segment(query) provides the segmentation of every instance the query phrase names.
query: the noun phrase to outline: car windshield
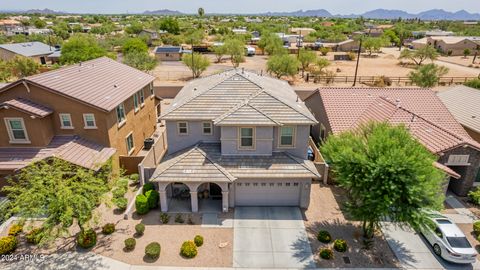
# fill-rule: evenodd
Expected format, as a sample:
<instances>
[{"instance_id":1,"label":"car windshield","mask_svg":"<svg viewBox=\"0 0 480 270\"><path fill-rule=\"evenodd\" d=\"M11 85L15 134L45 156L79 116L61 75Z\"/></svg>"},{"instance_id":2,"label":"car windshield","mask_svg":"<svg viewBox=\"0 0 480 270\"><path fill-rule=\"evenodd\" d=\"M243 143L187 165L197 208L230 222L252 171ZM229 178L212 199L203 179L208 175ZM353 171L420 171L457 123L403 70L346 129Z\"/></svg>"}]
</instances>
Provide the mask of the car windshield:
<instances>
[{"instance_id":1,"label":"car windshield","mask_svg":"<svg viewBox=\"0 0 480 270\"><path fill-rule=\"evenodd\" d=\"M471 248L471 246L466 237L447 237L447 240L451 247L454 248Z\"/></svg>"}]
</instances>

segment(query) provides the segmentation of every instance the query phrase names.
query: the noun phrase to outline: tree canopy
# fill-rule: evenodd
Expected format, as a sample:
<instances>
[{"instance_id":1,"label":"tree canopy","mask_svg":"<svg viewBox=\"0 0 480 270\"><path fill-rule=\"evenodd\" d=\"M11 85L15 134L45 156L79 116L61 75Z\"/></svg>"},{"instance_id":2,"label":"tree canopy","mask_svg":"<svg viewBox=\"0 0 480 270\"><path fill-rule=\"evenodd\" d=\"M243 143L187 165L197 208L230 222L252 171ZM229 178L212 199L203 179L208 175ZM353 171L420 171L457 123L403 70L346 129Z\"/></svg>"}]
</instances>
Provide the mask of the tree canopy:
<instances>
[{"instance_id":1,"label":"tree canopy","mask_svg":"<svg viewBox=\"0 0 480 270\"><path fill-rule=\"evenodd\" d=\"M122 47L122 51L124 55L126 55L133 52L147 53L148 51L148 47L147 45L142 39L138 38L129 38L131 39L126 40Z\"/></svg>"},{"instance_id":2,"label":"tree canopy","mask_svg":"<svg viewBox=\"0 0 480 270\"><path fill-rule=\"evenodd\" d=\"M404 49L400 54L399 59L408 59L414 62L416 65L421 66L424 61L428 59L432 61L436 60L438 58L439 54L436 49L432 46L428 45L415 51L410 50L408 49Z\"/></svg>"},{"instance_id":3,"label":"tree canopy","mask_svg":"<svg viewBox=\"0 0 480 270\"><path fill-rule=\"evenodd\" d=\"M283 76L294 76L298 71L299 63L295 56L290 55L286 54L279 54L275 55L272 55L267 62L267 71L273 73L277 78L281 78Z\"/></svg>"},{"instance_id":4,"label":"tree canopy","mask_svg":"<svg viewBox=\"0 0 480 270\"><path fill-rule=\"evenodd\" d=\"M314 51L306 50L305 48L301 48L299 52L298 59L299 62L301 67L302 73L302 78L304 75L305 70L307 70L312 63L314 63L317 57L316 53Z\"/></svg>"},{"instance_id":5,"label":"tree canopy","mask_svg":"<svg viewBox=\"0 0 480 270\"><path fill-rule=\"evenodd\" d=\"M193 75L194 78L198 78L210 65L210 62L208 58L198 53L193 53L191 54L183 54L182 59L183 64L184 64L192 71Z\"/></svg>"},{"instance_id":6,"label":"tree canopy","mask_svg":"<svg viewBox=\"0 0 480 270\"><path fill-rule=\"evenodd\" d=\"M60 61L63 64L71 64L89 60L97 58L108 55L107 51L98 44L94 37L87 35L82 34L78 34L73 36L66 42L64 44L61 50L61 54Z\"/></svg>"},{"instance_id":7,"label":"tree canopy","mask_svg":"<svg viewBox=\"0 0 480 270\"><path fill-rule=\"evenodd\" d=\"M240 63L244 61L245 57L245 49L244 44L241 40L233 38L226 40L224 45L225 47L225 51L229 56L230 54L230 59L233 66L233 67L237 68L240 64Z\"/></svg>"},{"instance_id":8,"label":"tree canopy","mask_svg":"<svg viewBox=\"0 0 480 270\"><path fill-rule=\"evenodd\" d=\"M266 33L261 37L259 43L258 41L258 46L262 51L266 52L270 55L272 55L285 52L285 48L283 46L283 42L280 37L273 33Z\"/></svg>"},{"instance_id":9,"label":"tree canopy","mask_svg":"<svg viewBox=\"0 0 480 270\"><path fill-rule=\"evenodd\" d=\"M148 53L139 51L132 51L125 55L123 59L123 63L143 71L148 71L152 70L157 66L158 62L155 58L150 56Z\"/></svg>"},{"instance_id":10,"label":"tree canopy","mask_svg":"<svg viewBox=\"0 0 480 270\"><path fill-rule=\"evenodd\" d=\"M409 72L409 77L417 86L424 87L432 87L436 85L439 81L441 76L445 76L448 72L448 68L431 63L426 65L420 66L414 71Z\"/></svg>"},{"instance_id":11,"label":"tree canopy","mask_svg":"<svg viewBox=\"0 0 480 270\"><path fill-rule=\"evenodd\" d=\"M372 238L381 221L387 218L396 223L407 223L414 227L418 227L423 220L424 215L422 209L427 208L438 210L442 208L443 199L442 192L442 186L445 175L432 165L437 158L414 138L404 126L392 126L387 123L377 123L371 122L355 130L345 132L338 135L330 135L320 150L333 170L335 180L347 191L346 211L354 218L362 221L365 238Z\"/></svg>"},{"instance_id":12,"label":"tree canopy","mask_svg":"<svg viewBox=\"0 0 480 270\"><path fill-rule=\"evenodd\" d=\"M157 23L157 28L161 30L166 31L171 34L178 35L180 32L180 28L179 24L177 20L171 17L166 17Z\"/></svg>"}]
</instances>

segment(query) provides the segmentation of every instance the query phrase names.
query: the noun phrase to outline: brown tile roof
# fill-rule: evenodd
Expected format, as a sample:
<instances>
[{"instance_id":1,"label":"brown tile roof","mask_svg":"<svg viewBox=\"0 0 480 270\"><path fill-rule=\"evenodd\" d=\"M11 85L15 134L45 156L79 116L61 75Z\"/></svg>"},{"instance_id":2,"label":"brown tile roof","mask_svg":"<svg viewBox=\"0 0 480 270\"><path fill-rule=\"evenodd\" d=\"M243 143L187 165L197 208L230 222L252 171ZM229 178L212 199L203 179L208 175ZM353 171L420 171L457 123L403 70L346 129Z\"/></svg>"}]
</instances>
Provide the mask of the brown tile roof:
<instances>
[{"instance_id":1,"label":"brown tile roof","mask_svg":"<svg viewBox=\"0 0 480 270\"><path fill-rule=\"evenodd\" d=\"M456 86L444 91L438 92L437 95L446 106L456 119L459 122L464 126L469 128L475 131L480 133L480 90L461 85L460 86Z\"/></svg>"},{"instance_id":2,"label":"brown tile roof","mask_svg":"<svg viewBox=\"0 0 480 270\"><path fill-rule=\"evenodd\" d=\"M279 80L245 71L231 70L222 73L189 82L175 98L167 112L163 114L161 118L167 120L209 120L217 122L229 115L229 124L234 124L233 120L237 120L240 124L245 122L236 116L250 110L251 124L266 124L267 118L271 120L272 125L295 124L315 124L316 120L297 96L292 88L284 81ZM247 104L250 108L242 106Z\"/></svg>"},{"instance_id":3,"label":"brown tile roof","mask_svg":"<svg viewBox=\"0 0 480 270\"><path fill-rule=\"evenodd\" d=\"M434 92L428 89L410 88L403 89L377 88L321 88L315 93L320 95L331 127L334 134L356 127L360 124L369 121L385 121L394 124L404 124L416 138L432 152L437 153L465 144L480 149L480 144L474 141L450 113ZM312 95L306 99L311 99Z\"/></svg>"},{"instance_id":4,"label":"brown tile roof","mask_svg":"<svg viewBox=\"0 0 480 270\"><path fill-rule=\"evenodd\" d=\"M23 98L17 98L9 100L8 100L0 104L0 108L6 108L4 109L13 108L23 112L30 114L30 115L42 118L51 114L53 111L52 109L48 107Z\"/></svg>"},{"instance_id":5,"label":"brown tile roof","mask_svg":"<svg viewBox=\"0 0 480 270\"><path fill-rule=\"evenodd\" d=\"M76 165L84 167L88 169L97 170L99 169L101 164L105 163L115 152L116 150L112 148L107 148L77 136L55 136L47 147L43 148L25 147L10 147L0 148L0 170L17 170L29 165L30 163L52 157L56 157L64 160Z\"/></svg>"},{"instance_id":6,"label":"brown tile roof","mask_svg":"<svg viewBox=\"0 0 480 270\"><path fill-rule=\"evenodd\" d=\"M312 178L318 179L321 178L312 162L300 159L283 152L275 152L270 156L221 156L220 143L202 143L191 148L178 152L166 157L160 164L155 171L150 181L172 182L173 181L195 182L220 181L233 181L239 178Z\"/></svg>"},{"instance_id":7,"label":"brown tile roof","mask_svg":"<svg viewBox=\"0 0 480 270\"><path fill-rule=\"evenodd\" d=\"M105 111L111 111L122 102L147 85L154 81L155 77L106 57L102 57L96 59L58 69L24 78L24 81L37 85L42 86L53 92L75 99ZM0 90L3 91L16 84L14 83L6 86ZM23 82L21 80L16 83Z\"/></svg>"}]
</instances>

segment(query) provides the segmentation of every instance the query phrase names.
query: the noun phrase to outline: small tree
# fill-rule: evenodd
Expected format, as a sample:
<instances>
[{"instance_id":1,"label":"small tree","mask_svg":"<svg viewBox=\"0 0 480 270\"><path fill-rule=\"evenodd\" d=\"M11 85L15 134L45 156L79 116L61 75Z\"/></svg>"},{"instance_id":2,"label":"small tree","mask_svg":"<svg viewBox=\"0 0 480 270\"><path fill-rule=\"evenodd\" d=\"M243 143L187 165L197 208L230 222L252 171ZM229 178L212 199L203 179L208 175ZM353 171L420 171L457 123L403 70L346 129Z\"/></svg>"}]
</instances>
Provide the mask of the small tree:
<instances>
[{"instance_id":1,"label":"small tree","mask_svg":"<svg viewBox=\"0 0 480 270\"><path fill-rule=\"evenodd\" d=\"M298 60L293 56L285 54L281 54L279 55L275 55L271 56L267 62L267 71L275 74L277 78L281 78L283 76L293 76L298 72L298 68L299 64Z\"/></svg>"},{"instance_id":2,"label":"small tree","mask_svg":"<svg viewBox=\"0 0 480 270\"><path fill-rule=\"evenodd\" d=\"M317 76L319 76L325 73L325 68L329 66L331 64L329 60L325 58L321 57L318 57L309 68L309 71L313 74Z\"/></svg>"},{"instance_id":3,"label":"small tree","mask_svg":"<svg viewBox=\"0 0 480 270\"><path fill-rule=\"evenodd\" d=\"M146 43L141 39L139 38L131 38L127 40L126 40L123 45L122 47L122 51L124 55L126 55L132 52L148 53L148 47Z\"/></svg>"},{"instance_id":4,"label":"small tree","mask_svg":"<svg viewBox=\"0 0 480 270\"><path fill-rule=\"evenodd\" d=\"M468 86L469 87L475 88L480 90L480 79L472 79L474 80L470 80L464 83L464 85Z\"/></svg>"},{"instance_id":5,"label":"small tree","mask_svg":"<svg viewBox=\"0 0 480 270\"><path fill-rule=\"evenodd\" d=\"M466 48L465 50L464 48L463 55L464 53L464 58L467 58L471 53L470 49Z\"/></svg>"},{"instance_id":6,"label":"small tree","mask_svg":"<svg viewBox=\"0 0 480 270\"><path fill-rule=\"evenodd\" d=\"M226 54L226 48L223 44L222 46L216 46L214 49L214 53L216 57L216 62L221 64L223 56Z\"/></svg>"},{"instance_id":7,"label":"small tree","mask_svg":"<svg viewBox=\"0 0 480 270\"><path fill-rule=\"evenodd\" d=\"M17 78L21 78L29 76L37 73L39 68L39 64L32 59L27 57L19 56L17 56L11 61L10 65L13 71L13 73Z\"/></svg>"},{"instance_id":8,"label":"small tree","mask_svg":"<svg viewBox=\"0 0 480 270\"><path fill-rule=\"evenodd\" d=\"M370 57L374 52L378 52L382 46L384 46L386 43L384 38L366 37L368 38L365 38L362 45L368 53Z\"/></svg>"},{"instance_id":9,"label":"small tree","mask_svg":"<svg viewBox=\"0 0 480 270\"><path fill-rule=\"evenodd\" d=\"M399 59L408 59L412 61L417 65L420 66L424 61L428 59L432 61L436 60L438 58L439 54L434 47L433 47L429 45L426 46L415 51L414 51L407 49L403 50L400 54Z\"/></svg>"},{"instance_id":10,"label":"small tree","mask_svg":"<svg viewBox=\"0 0 480 270\"><path fill-rule=\"evenodd\" d=\"M123 63L143 71L151 71L157 66L158 62L155 58L150 56L148 53L144 52L136 51L132 51L124 56L123 61Z\"/></svg>"},{"instance_id":11,"label":"small tree","mask_svg":"<svg viewBox=\"0 0 480 270\"><path fill-rule=\"evenodd\" d=\"M408 223L414 227L418 227L423 220L422 208L441 209L443 200L442 189L444 174L432 165L437 159L426 148L410 135L409 131L403 126L391 126L387 123L370 123L360 127L359 129L330 136L321 148L321 152L332 167L335 179L347 192L345 208L351 216L362 221L364 237L372 238L376 229L380 227L380 221L387 219L397 223Z\"/></svg>"},{"instance_id":12,"label":"small tree","mask_svg":"<svg viewBox=\"0 0 480 270\"><path fill-rule=\"evenodd\" d=\"M258 45L262 52L266 52L270 55L279 54L279 53L283 53L285 52L285 48L283 46L283 42L279 36L275 34L271 33L266 33L268 34L265 34L261 37L259 42Z\"/></svg>"},{"instance_id":13,"label":"small tree","mask_svg":"<svg viewBox=\"0 0 480 270\"><path fill-rule=\"evenodd\" d=\"M182 57L182 62L192 71L193 75L194 78L198 78L210 65L210 62L208 58L198 53L194 53L190 54L184 54Z\"/></svg>"},{"instance_id":14,"label":"small tree","mask_svg":"<svg viewBox=\"0 0 480 270\"><path fill-rule=\"evenodd\" d=\"M103 48L97 43L96 39L89 35L81 34L76 34L69 39L62 47L60 61L63 64L71 64L89 60L97 58L108 55L107 51Z\"/></svg>"},{"instance_id":15,"label":"small tree","mask_svg":"<svg viewBox=\"0 0 480 270\"><path fill-rule=\"evenodd\" d=\"M238 67L240 63L244 61L245 51L244 43L240 40L236 39L228 39L227 41L226 39L224 46L225 46L225 50L228 55L230 55L230 59L233 66L233 67L237 68Z\"/></svg>"},{"instance_id":16,"label":"small tree","mask_svg":"<svg viewBox=\"0 0 480 270\"><path fill-rule=\"evenodd\" d=\"M11 69L11 63L6 61L0 60L0 82L7 82L12 78L13 74L12 70Z\"/></svg>"},{"instance_id":17,"label":"small tree","mask_svg":"<svg viewBox=\"0 0 480 270\"><path fill-rule=\"evenodd\" d=\"M416 71L411 71L409 74L409 78L417 85L421 87L432 87L439 83L440 77L446 75L448 72L448 68L441 66L436 65L432 63L433 64L428 64L423 66L417 67Z\"/></svg>"},{"instance_id":18,"label":"small tree","mask_svg":"<svg viewBox=\"0 0 480 270\"><path fill-rule=\"evenodd\" d=\"M301 68L302 72L302 78L304 77L304 73L307 68L313 63L314 63L317 57L315 52L304 49L306 48L301 48L299 52L298 59L298 60L300 63Z\"/></svg>"},{"instance_id":19,"label":"small tree","mask_svg":"<svg viewBox=\"0 0 480 270\"><path fill-rule=\"evenodd\" d=\"M132 22L130 25L125 28L125 32L128 34L133 35L138 35L141 31L142 33L143 27L142 23L138 22Z\"/></svg>"}]
</instances>

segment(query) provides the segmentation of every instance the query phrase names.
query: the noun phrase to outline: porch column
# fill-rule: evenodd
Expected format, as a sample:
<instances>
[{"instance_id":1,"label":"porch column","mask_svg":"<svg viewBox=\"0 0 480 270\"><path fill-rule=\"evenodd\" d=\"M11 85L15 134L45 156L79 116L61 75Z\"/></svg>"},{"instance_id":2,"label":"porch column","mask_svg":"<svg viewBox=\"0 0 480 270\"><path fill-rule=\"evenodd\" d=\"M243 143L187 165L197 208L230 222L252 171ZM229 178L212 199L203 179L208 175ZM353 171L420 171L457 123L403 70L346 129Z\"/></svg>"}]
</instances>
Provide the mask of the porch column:
<instances>
[{"instance_id":1,"label":"porch column","mask_svg":"<svg viewBox=\"0 0 480 270\"><path fill-rule=\"evenodd\" d=\"M198 192L194 191L190 191L191 199L191 208L192 212L198 212Z\"/></svg>"},{"instance_id":2,"label":"porch column","mask_svg":"<svg viewBox=\"0 0 480 270\"><path fill-rule=\"evenodd\" d=\"M229 204L229 200L228 196L229 192L227 191L222 191L222 211L224 212L228 212Z\"/></svg>"},{"instance_id":3,"label":"porch column","mask_svg":"<svg viewBox=\"0 0 480 270\"><path fill-rule=\"evenodd\" d=\"M166 191L164 190L160 190L162 191L159 191L160 202L161 210L162 212L166 212L168 211L168 207Z\"/></svg>"}]
</instances>

